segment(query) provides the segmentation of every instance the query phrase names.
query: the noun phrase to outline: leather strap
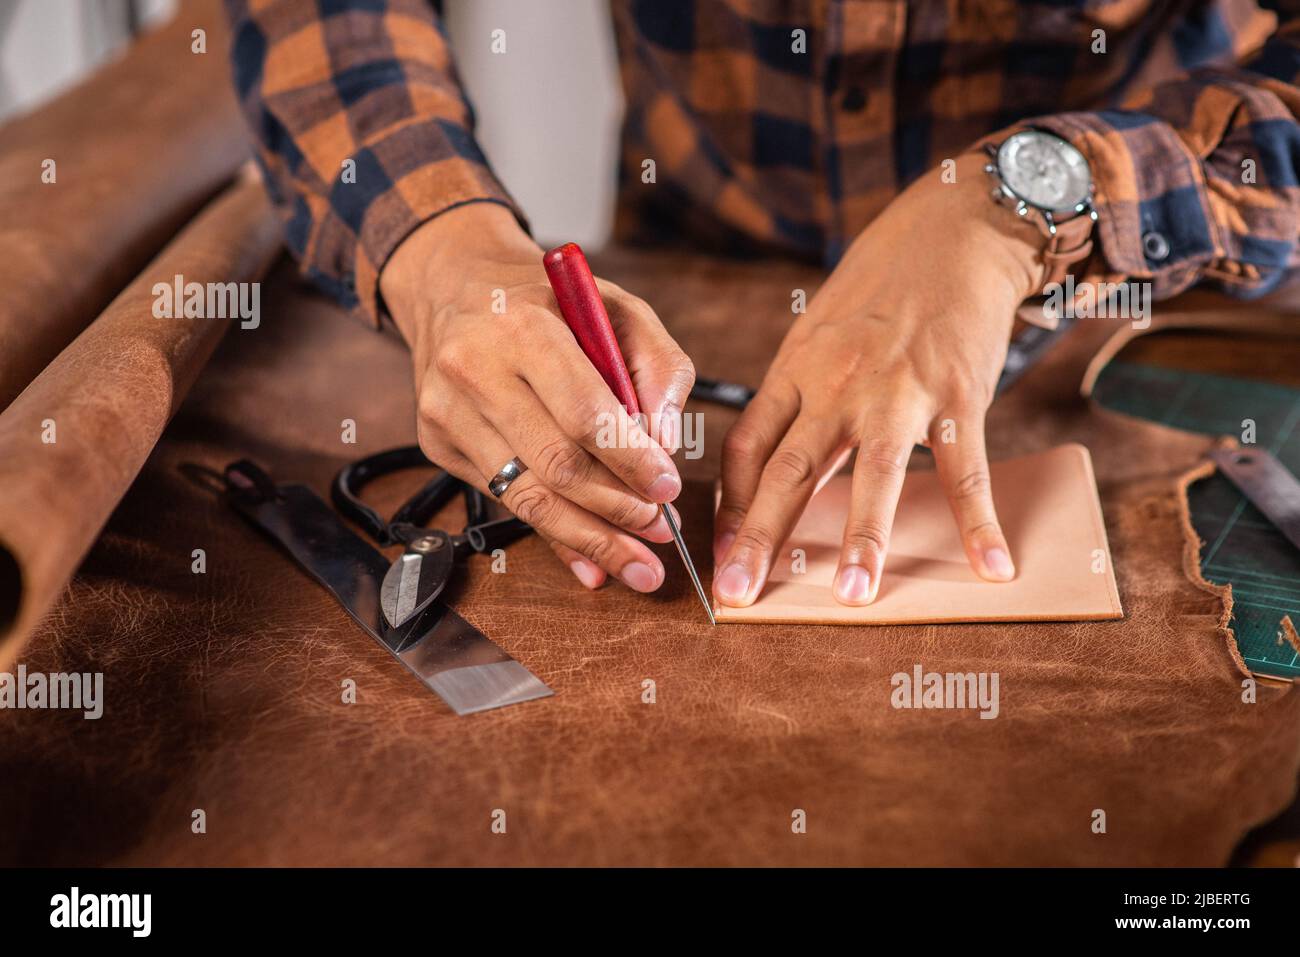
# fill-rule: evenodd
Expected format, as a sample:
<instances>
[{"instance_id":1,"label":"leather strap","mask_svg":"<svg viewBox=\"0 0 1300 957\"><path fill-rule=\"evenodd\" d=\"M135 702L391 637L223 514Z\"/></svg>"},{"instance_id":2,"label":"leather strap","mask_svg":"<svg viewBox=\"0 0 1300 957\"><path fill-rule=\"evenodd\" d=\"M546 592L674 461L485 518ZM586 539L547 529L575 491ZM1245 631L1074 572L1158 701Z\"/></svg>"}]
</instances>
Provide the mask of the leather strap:
<instances>
[{"instance_id":1,"label":"leather strap","mask_svg":"<svg viewBox=\"0 0 1300 957\"><path fill-rule=\"evenodd\" d=\"M1062 283L1072 266L1086 259L1092 252L1093 244L1091 236L1094 224L1092 217L1084 213L1056 225L1056 233L1048 237L1048 244L1043 253L1044 272L1040 290L1054 283Z\"/></svg>"},{"instance_id":2,"label":"leather strap","mask_svg":"<svg viewBox=\"0 0 1300 957\"><path fill-rule=\"evenodd\" d=\"M1040 286L1040 294L1053 284L1063 284L1072 267L1090 256L1093 248L1092 230L1095 223L1091 216L1085 213L1064 222L1058 223L1055 234L1047 237L1047 244L1042 254L1043 270ZM1023 321L1046 330L1058 329L1058 318L1046 309L1020 309L1017 316ZM1046 227L1039 223L1040 230L1046 234Z\"/></svg>"}]
</instances>

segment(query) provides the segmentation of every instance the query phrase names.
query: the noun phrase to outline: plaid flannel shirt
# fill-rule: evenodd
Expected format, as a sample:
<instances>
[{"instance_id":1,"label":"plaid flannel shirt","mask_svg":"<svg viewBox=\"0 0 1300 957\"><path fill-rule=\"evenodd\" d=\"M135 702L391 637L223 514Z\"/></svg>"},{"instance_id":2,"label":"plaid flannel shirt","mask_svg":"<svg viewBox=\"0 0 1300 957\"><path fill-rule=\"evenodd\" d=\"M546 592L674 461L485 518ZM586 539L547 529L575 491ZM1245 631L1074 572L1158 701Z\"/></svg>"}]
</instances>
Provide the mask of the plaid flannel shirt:
<instances>
[{"instance_id":1,"label":"plaid flannel shirt","mask_svg":"<svg viewBox=\"0 0 1300 957\"><path fill-rule=\"evenodd\" d=\"M1241 297L1265 293L1286 279L1300 262L1300 1L1060 0L612 0L626 103L617 232L625 240L693 242L745 253L779 252L834 264L857 233L911 180L993 132L1027 126L1049 129L1075 143L1092 165L1099 216L1096 250L1083 279L1147 278L1161 299L1206 279ZM236 84L272 197L285 215L287 243L306 274L344 303L379 321L378 272L403 238L424 221L465 202L504 203L525 221L473 139L473 113L458 83L435 3L428 0L228 0ZM655 161L653 183L643 173L646 159Z\"/></svg>"}]
</instances>

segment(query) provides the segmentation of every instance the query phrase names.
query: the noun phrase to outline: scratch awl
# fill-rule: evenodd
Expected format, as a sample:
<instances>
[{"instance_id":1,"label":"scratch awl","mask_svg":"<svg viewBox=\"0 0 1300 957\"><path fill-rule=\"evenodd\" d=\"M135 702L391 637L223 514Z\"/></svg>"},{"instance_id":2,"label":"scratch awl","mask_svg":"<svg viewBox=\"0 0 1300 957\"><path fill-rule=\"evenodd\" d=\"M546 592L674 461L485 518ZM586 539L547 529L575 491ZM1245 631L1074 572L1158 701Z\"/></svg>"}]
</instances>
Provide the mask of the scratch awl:
<instances>
[{"instance_id":1,"label":"scratch awl","mask_svg":"<svg viewBox=\"0 0 1300 957\"><path fill-rule=\"evenodd\" d=\"M632 381L595 281L581 248L576 243L567 243L545 252L543 264L565 321L585 354L599 372L615 396L631 416L636 417L641 411ZM712 609L682 535L669 507L665 504L660 506L679 553L711 624L717 625Z\"/></svg>"}]
</instances>

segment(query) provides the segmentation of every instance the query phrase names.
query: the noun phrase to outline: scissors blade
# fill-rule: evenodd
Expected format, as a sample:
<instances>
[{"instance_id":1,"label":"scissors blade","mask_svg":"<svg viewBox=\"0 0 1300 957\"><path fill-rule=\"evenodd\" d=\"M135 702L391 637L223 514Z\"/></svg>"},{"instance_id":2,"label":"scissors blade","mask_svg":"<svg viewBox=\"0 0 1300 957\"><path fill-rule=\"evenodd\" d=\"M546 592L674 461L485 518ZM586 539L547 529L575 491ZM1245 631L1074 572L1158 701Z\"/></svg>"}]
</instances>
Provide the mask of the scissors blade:
<instances>
[{"instance_id":1,"label":"scissors blade","mask_svg":"<svg viewBox=\"0 0 1300 957\"><path fill-rule=\"evenodd\" d=\"M554 692L520 663L444 604L438 603L429 607L407 627L391 630L384 640L396 657L428 687L436 693L460 716L551 696Z\"/></svg>"},{"instance_id":2,"label":"scissors blade","mask_svg":"<svg viewBox=\"0 0 1300 957\"><path fill-rule=\"evenodd\" d=\"M668 525L678 552L681 557L699 598L704 607L711 625L716 626L716 620L709 601L707 597L680 530L668 506L663 504L661 511Z\"/></svg>"},{"instance_id":3,"label":"scissors blade","mask_svg":"<svg viewBox=\"0 0 1300 957\"><path fill-rule=\"evenodd\" d=\"M231 496L229 503L249 521L284 547L308 574L330 591L361 627L460 715L540 698L554 693L525 667L444 604L434 601L398 628L388 627L380 604L381 581L391 569L383 555L349 529L313 491L303 485L277 485L275 499L254 502Z\"/></svg>"},{"instance_id":4,"label":"scissors blade","mask_svg":"<svg viewBox=\"0 0 1300 957\"><path fill-rule=\"evenodd\" d=\"M454 546L445 532L429 531L407 544L406 550L389 568L383 578L380 592L381 606L386 622L394 628L400 627L431 604L442 592L451 573L454 562Z\"/></svg>"}]
</instances>

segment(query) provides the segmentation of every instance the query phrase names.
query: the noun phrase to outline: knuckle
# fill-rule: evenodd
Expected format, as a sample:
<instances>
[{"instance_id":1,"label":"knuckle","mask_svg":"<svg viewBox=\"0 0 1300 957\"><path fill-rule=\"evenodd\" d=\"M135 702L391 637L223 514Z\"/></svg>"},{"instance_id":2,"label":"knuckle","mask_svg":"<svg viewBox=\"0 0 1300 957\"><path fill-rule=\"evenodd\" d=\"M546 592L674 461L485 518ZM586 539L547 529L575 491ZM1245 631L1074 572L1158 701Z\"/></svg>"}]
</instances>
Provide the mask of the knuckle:
<instances>
[{"instance_id":1,"label":"knuckle","mask_svg":"<svg viewBox=\"0 0 1300 957\"><path fill-rule=\"evenodd\" d=\"M634 530L642 528L654 520L651 511L654 507L625 495L619 497L608 509L607 517L614 524L620 527Z\"/></svg>"},{"instance_id":2,"label":"knuckle","mask_svg":"<svg viewBox=\"0 0 1300 957\"><path fill-rule=\"evenodd\" d=\"M510 328L510 335L520 337L539 348L547 347L563 341L563 335L568 331L565 325L557 316L553 308L546 304L530 304L525 308L520 310L516 324ZM548 285L545 292L548 297L552 295Z\"/></svg>"},{"instance_id":3,"label":"knuckle","mask_svg":"<svg viewBox=\"0 0 1300 957\"><path fill-rule=\"evenodd\" d=\"M742 415L742 418L732 425L723 439L723 454L725 458L735 458L745 460L753 460L763 455L774 443L770 443L761 424L747 416Z\"/></svg>"},{"instance_id":4,"label":"knuckle","mask_svg":"<svg viewBox=\"0 0 1300 957\"><path fill-rule=\"evenodd\" d=\"M715 525L724 528L736 528L742 525L747 509L735 504L730 504L724 501L718 508L715 518Z\"/></svg>"},{"instance_id":5,"label":"knuckle","mask_svg":"<svg viewBox=\"0 0 1300 957\"><path fill-rule=\"evenodd\" d=\"M862 442L858 451L858 460L874 474L890 477L897 476L905 471L907 460L910 454L910 447L901 448L899 443L884 439L872 439Z\"/></svg>"},{"instance_id":6,"label":"knuckle","mask_svg":"<svg viewBox=\"0 0 1300 957\"><path fill-rule=\"evenodd\" d=\"M988 496L990 492L990 480L987 470L981 467L977 467L966 472L957 479L953 486L952 497L955 501L964 502L982 499Z\"/></svg>"},{"instance_id":7,"label":"knuckle","mask_svg":"<svg viewBox=\"0 0 1300 957\"><path fill-rule=\"evenodd\" d=\"M674 348L659 359L659 365L665 372L670 392L688 393L695 382L696 372L693 362L679 349Z\"/></svg>"},{"instance_id":8,"label":"knuckle","mask_svg":"<svg viewBox=\"0 0 1300 957\"><path fill-rule=\"evenodd\" d=\"M619 284L602 276L596 276L596 283L601 294L602 298L621 301L638 298L629 293Z\"/></svg>"},{"instance_id":9,"label":"knuckle","mask_svg":"<svg viewBox=\"0 0 1300 957\"><path fill-rule=\"evenodd\" d=\"M542 528L549 527L558 510L558 500L544 485L533 483L520 488L513 484L507 494L513 493L507 505L514 514L530 526Z\"/></svg>"},{"instance_id":10,"label":"knuckle","mask_svg":"<svg viewBox=\"0 0 1300 957\"><path fill-rule=\"evenodd\" d=\"M690 360L683 357L683 362L675 367L670 375L669 394L677 394L684 398L690 395L696 380L696 371L694 365Z\"/></svg>"},{"instance_id":11,"label":"knuckle","mask_svg":"<svg viewBox=\"0 0 1300 957\"><path fill-rule=\"evenodd\" d=\"M589 459L586 452L565 438L556 438L546 441L537 452L537 461L538 471L548 486L561 494L571 492L583 484L589 473Z\"/></svg>"},{"instance_id":12,"label":"knuckle","mask_svg":"<svg viewBox=\"0 0 1300 957\"><path fill-rule=\"evenodd\" d=\"M475 363L472 346L463 339L451 339L440 346L434 360L435 367L446 377L459 381L464 381L473 377Z\"/></svg>"},{"instance_id":13,"label":"knuckle","mask_svg":"<svg viewBox=\"0 0 1300 957\"><path fill-rule=\"evenodd\" d=\"M770 552L775 546L775 535L765 526L751 524L742 528L738 533L733 547L739 551Z\"/></svg>"},{"instance_id":14,"label":"knuckle","mask_svg":"<svg viewBox=\"0 0 1300 957\"><path fill-rule=\"evenodd\" d=\"M851 549L882 553L887 550L890 534L890 530L879 520L867 518L849 521L845 531L845 542Z\"/></svg>"},{"instance_id":15,"label":"knuckle","mask_svg":"<svg viewBox=\"0 0 1300 957\"><path fill-rule=\"evenodd\" d=\"M729 458L748 458L758 451L759 441L757 434L749 429L737 424L728 430L724 438L722 447L723 455Z\"/></svg>"},{"instance_id":16,"label":"knuckle","mask_svg":"<svg viewBox=\"0 0 1300 957\"><path fill-rule=\"evenodd\" d=\"M424 423L440 423L446 409L446 404L441 396L432 390L427 388L422 391L418 400L417 409L418 418Z\"/></svg>"},{"instance_id":17,"label":"knuckle","mask_svg":"<svg viewBox=\"0 0 1300 957\"><path fill-rule=\"evenodd\" d=\"M602 428L609 428L618 426L618 410L606 407L598 400L576 395L562 402L556 412L556 420L565 434L577 442L589 446L597 440Z\"/></svg>"},{"instance_id":18,"label":"knuckle","mask_svg":"<svg viewBox=\"0 0 1300 957\"><path fill-rule=\"evenodd\" d=\"M951 418L962 427L976 427L984 421L984 417L992 398L991 391L986 402L984 395L984 386L973 387L943 401L941 396L940 406L945 410L940 418Z\"/></svg>"},{"instance_id":19,"label":"knuckle","mask_svg":"<svg viewBox=\"0 0 1300 957\"><path fill-rule=\"evenodd\" d=\"M591 533L583 536L578 543L576 550L586 558L601 567L607 569L612 566L616 550L615 544L611 536Z\"/></svg>"},{"instance_id":20,"label":"knuckle","mask_svg":"<svg viewBox=\"0 0 1300 957\"><path fill-rule=\"evenodd\" d=\"M992 403L996 390L996 379L983 376L969 376L963 393L954 404L970 415L975 416L982 416Z\"/></svg>"},{"instance_id":21,"label":"knuckle","mask_svg":"<svg viewBox=\"0 0 1300 957\"><path fill-rule=\"evenodd\" d=\"M806 449L795 446L778 448L765 467L765 475L772 481L785 488L796 488L812 482L816 475L818 465Z\"/></svg>"}]
</instances>

